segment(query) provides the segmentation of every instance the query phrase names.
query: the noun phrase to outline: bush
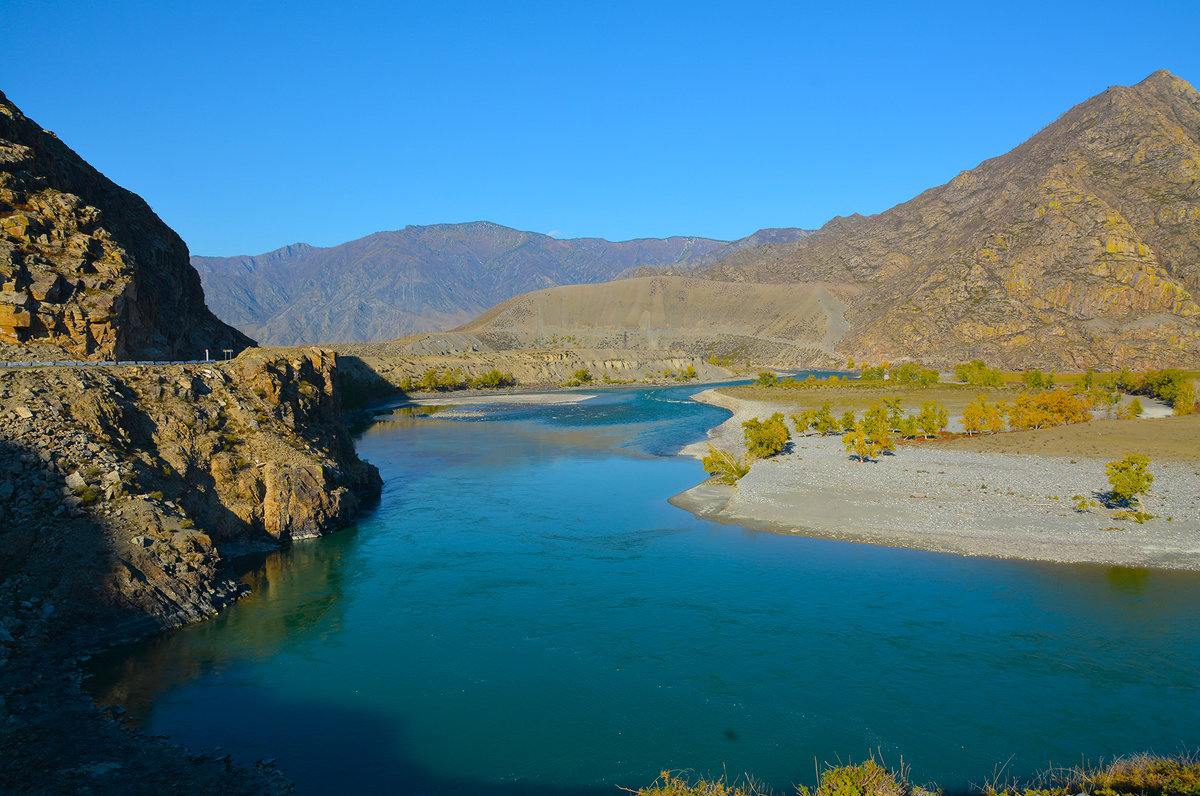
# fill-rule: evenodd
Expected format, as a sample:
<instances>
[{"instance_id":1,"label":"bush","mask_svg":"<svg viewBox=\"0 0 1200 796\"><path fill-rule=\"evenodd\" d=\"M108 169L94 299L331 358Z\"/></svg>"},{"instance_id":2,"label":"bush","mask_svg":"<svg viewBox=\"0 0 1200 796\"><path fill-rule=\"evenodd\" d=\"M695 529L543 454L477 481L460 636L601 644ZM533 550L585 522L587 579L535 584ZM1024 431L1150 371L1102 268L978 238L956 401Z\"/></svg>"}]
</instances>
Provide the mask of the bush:
<instances>
[{"instance_id":1,"label":"bush","mask_svg":"<svg viewBox=\"0 0 1200 796\"><path fill-rule=\"evenodd\" d=\"M702 458L702 467L717 480L724 483L733 485L750 471L750 465L745 462L743 458L735 456L731 453L717 448L710 443L708 447L708 455Z\"/></svg>"},{"instance_id":2,"label":"bush","mask_svg":"<svg viewBox=\"0 0 1200 796\"><path fill-rule=\"evenodd\" d=\"M747 452L750 457L765 458L776 454L783 450L790 440L790 434L786 426L782 413L776 412L765 421L761 421L756 417L743 423L744 434L747 445Z\"/></svg>"},{"instance_id":3,"label":"bush","mask_svg":"<svg viewBox=\"0 0 1200 796\"><path fill-rule=\"evenodd\" d=\"M588 369L577 369L572 375L572 380L581 384L587 384L593 382L593 377Z\"/></svg>"},{"instance_id":4,"label":"bush","mask_svg":"<svg viewBox=\"0 0 1200 796\"><path fill-rule=\"evenodd\" d=\"M470 380L470 385L477 388L490 389L494 389L515 386L516 380L511 373L502 373L495 369L492 369Z\"/></svg>"}]
</instances>

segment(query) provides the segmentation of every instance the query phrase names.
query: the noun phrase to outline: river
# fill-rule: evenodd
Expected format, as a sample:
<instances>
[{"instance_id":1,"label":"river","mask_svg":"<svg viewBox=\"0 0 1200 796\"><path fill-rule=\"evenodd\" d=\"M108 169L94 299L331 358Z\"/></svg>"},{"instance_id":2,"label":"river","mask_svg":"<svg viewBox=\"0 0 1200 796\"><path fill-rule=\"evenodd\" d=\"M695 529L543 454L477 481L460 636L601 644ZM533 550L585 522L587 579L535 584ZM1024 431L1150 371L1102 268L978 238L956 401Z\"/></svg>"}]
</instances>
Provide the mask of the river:
<instances>
[{"instance_id":1,"label":"river","mask_svg":"<svg viewBox=\"0 0 1200 796\"><path fill-rule=\"evenodd\" d=\"M380 468L386 484L379 505L353 528L242 564L255 593L218 617L97 658L88 683L99 703L122 703L141 727L198 749L220 747L242 762L271 758L307 793L607 794L648 784L664 769L737 777L747 772L782 793L814 779L814 761L859 760L871 754L910 767L911 779L953 788L1147 749L1169 754L1200 745L1200 575L1184 573L970 558L756 532L702 521L666 502L705 477L697 461L670 455L727 417L726 411L688 401L696 386L609 390L576 405L480 407L384 415L361 434L357 450Z\"/></svg>"}]
</instances>

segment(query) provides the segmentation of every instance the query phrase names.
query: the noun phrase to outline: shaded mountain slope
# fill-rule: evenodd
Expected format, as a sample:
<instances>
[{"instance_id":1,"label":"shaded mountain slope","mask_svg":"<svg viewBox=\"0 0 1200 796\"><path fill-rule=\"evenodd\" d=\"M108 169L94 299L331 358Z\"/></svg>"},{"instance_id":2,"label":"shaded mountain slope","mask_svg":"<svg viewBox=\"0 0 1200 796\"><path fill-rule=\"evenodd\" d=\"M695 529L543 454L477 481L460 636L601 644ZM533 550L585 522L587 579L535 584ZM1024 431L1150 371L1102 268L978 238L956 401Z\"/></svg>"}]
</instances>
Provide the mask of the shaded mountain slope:
<instances>
[{"instance_id":1,"label":"shaded mountain slope","mask_svg":"<svg viewBox=\"0 0 1200 796\"><path fill-rule=\"evenodd\" d=\"M200 279L189 263L187 248L177 234L165 225L140 197L110 181L49 132L43 130L0 94L0 348L1 358L199 358L205 351L241 350L254 342L217 319L206 307Z\"/></svg>"},{"instance_id":2,"label":"shaded mountain slope","mask_svg":"<svg viewBox=\"0 0 1200 796\"><path fill-rule=\"evenodd\" d=\"M1000 363L1053 366L1197 364L1200 356L1200 97L1188 83L1162 70L1133 87L1114 87L1075 107L1019 147L877 216L837 218L805 240L741 250L703 272L709 278L753 282L831 282L863 285L846 314L851 329L841 343L842 351L862 357L906 357L948 362L976 356Z\"/></svg>"}]
</instances>

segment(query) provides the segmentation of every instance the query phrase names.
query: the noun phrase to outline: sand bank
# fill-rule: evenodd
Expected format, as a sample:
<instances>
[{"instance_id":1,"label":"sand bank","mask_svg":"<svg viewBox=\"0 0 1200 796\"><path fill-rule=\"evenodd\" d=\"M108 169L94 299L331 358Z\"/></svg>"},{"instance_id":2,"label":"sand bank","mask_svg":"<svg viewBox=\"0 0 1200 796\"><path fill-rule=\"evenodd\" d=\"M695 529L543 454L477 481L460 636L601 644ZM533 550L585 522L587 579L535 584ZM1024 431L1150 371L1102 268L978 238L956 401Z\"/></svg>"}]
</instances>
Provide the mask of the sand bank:
<instances>
[{"instance_id":1,"label":"sand bank","mask_svg":"<svg viewBox=\"0 0 1200 796\"><path fill-rule=\"evenodd\" d=\"M1173 569L1200 570L1200 459L1151 462L1156 481L1146 507L1159 517L1140 525L1130 520L1115 520L1107 509L1078 512L1071 497L1078 494L1093 498L1108 488L1103 458L951 449L933 444L906 446L874 463L861 464L845 454L840 437L794 437L791 452L756 463L736 488L704 484L673 497L671 503L705 518L769 531L960 554ZM781 407L706 390L694 399L729 409L734 416L710 432L710 441L726 450L744 451L741 423L752 416L764 417ZM707 448L703 442L684 449L685 454L701 457Z\"/></svg>"}]
</instances>

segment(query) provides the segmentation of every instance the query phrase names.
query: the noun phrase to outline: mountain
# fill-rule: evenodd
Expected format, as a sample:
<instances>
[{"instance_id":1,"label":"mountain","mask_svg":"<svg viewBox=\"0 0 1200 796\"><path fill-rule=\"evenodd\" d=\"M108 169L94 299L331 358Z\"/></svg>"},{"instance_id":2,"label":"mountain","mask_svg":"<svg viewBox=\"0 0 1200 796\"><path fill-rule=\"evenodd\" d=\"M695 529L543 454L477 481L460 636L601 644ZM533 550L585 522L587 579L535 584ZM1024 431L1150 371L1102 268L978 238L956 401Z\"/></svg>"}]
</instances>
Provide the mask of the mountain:
<instances>
[{"instance_id":1,"label":"mountain","mask_svg":"<svg viewBox=\"0 0 1200 796\"><path fill-rule=\"evenodd\" d=\"M500 350L551 347L565 339L573 346L604 350L647 351L675 351L685 356L739 360L747 358L805 362L838 355L834 352L845 330L843 303L822 284L735 284L669 275L657 275L596 284L562 286L513 297L455 331L470 334L483 345Z\"/></svg>"},{"instance_id":2,"label":"mountain","mask_svg":"<svg viewBox=\"0 0 1200 796\"><path fill-rule=\"evenodd\" d=\"M906 358L948 363L976 357L1001 364L1052 367L1197 365L1200 361L1200 97L1192 85L1161 70L1133 87L1114 87L1074 107L1019 147L879 215L836 218L804 240L744 249L699 272L707 278L740 282L841 284L856 286L845 316L850 329L840 343L841 352L870 360Z\"/></svg>"},{"instance_id":3,"label":"mountain","mask_svg":"<svg viewBox=\"0 0 1200 796\"><path fill-rule=\"evenodd\" d=\"M483 222L408 227L398 231L382 232L334 247L318 249L301 243L262 255L223 258L192 257L214 310L224 319L266 343L284 345L312 342L358 342L388 340L406 334L454 327L513 295L558 285L602 282L642 266L663 264L682 269L712 262L711 255L733 252L742 244L695 237L679 237L612 242L598 238L560 239ZM804 230L764 230L743 241L793 238Z\"/></svg>"},{"instance_id":4,"label":"mountain","mask_svg":"<svg viewBox=\"0 0 1200 796\"><path fill-rule=\"evenodd\" d=\"M0 358L159 359L201 358L207 348L216 357L224 349L241 350L254 342L217 319L206 307L199 277L189 263L188 250L177 234L164 224L141 198L107 179L51 133L30 120L0 92Z\"/></svg>"}]
</instances>

